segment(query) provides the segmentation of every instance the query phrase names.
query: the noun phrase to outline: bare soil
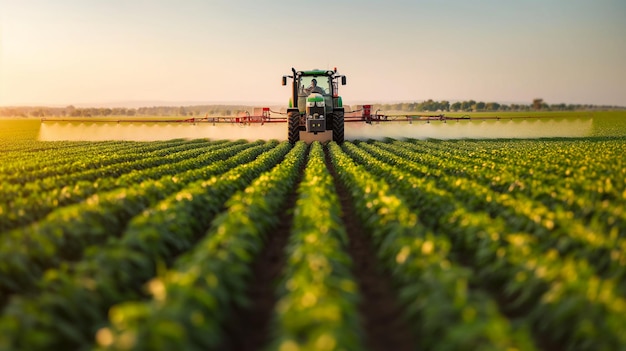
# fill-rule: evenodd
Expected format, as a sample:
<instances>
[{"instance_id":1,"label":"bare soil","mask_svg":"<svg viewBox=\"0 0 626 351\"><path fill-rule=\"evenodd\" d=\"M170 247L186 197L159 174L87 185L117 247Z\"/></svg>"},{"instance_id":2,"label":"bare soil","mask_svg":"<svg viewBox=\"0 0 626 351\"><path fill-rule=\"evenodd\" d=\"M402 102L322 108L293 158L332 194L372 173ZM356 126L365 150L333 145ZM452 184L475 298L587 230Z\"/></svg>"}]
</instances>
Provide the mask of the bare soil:
<instances>
[{"instance_id":1,"label":"bare soil","mask_svg":"<svg viewBox=\"0 0 626 351\"><path fill-rule=\"evenodd\" d=\"M252 276L248 289L247 296L251 304L248 308L235 307L230 320L226 324L226 338L222 350L242 351L261 350L269 343L271 336L270 330L272 314L277 301L276 294L276 288L284 268L286 258L285 251L293 221L293 213L298 195L297 188L302 179L306 162L304 162L299 171L298 178L279 215L279 225L266 239L264 247L254 262L252 268Z\"/></svg>"},{"instance_id":2,"label":"bare soil","mask_svg":"<svg viewBox=\"0 0 626 351\"><path fill-rule=\"evenodd\" d=\"M339 178L337 173L330 159L327 148L325 149L327 166L333 177L342 208L342 219L346 227L349 241L348 251L353 261L353 273L362 298L359 309L363 323L366 347L371 351L396 350L415 350L416 340L404 318L402 309L397 300L395 291L389 274L380 268L371 239L362 226L360 221L356 214L350 194Z\"/></svg>"}]
</instances>

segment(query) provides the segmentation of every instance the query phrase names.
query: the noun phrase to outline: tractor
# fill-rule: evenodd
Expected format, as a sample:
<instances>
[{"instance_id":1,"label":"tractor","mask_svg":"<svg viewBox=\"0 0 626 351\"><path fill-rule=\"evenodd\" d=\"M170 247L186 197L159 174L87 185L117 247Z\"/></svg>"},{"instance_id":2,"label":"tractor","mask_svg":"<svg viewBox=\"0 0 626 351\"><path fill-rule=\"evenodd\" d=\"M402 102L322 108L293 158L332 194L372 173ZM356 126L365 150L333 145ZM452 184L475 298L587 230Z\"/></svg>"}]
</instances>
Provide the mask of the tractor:
<instances>
[{"instance_id":1,"label":"tractor","mask_svg":"<svg viewBox=\"0 0 626 351\"><path fill-rule=\"evenodd\" d=\"M316 69L305 71L297 71L292 67L292 75L286 75L282 77L282 85L286 87L288 78L292 78L292 92L287 111L288 141L293 144L300 140L308 142L317 141L334 141L338 143L344 143L344 110L341 98L338 94L339 80L342 85L346 85L346 76L337 74L337 70L322 70Z\"/></svg>"}]
</instances>

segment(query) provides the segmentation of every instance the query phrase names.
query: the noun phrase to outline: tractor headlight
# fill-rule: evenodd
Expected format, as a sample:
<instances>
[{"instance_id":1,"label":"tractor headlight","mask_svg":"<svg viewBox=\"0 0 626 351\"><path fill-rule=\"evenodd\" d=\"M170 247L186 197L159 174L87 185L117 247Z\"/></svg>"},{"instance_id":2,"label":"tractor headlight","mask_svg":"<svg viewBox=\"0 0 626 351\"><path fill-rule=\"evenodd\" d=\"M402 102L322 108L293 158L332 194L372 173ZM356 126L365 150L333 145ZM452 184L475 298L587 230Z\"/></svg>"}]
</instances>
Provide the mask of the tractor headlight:
<instances>
[{"instance_id":1,"label":"tractor headlight","mask_svg":"<svg viewBox=\"0 0 626 351\"><path fill-rule=\"evenodd\" d=\"M316 102L316 105L319 107L325 107L325 101L320 101Z\"/></svg>"}]
</instances>

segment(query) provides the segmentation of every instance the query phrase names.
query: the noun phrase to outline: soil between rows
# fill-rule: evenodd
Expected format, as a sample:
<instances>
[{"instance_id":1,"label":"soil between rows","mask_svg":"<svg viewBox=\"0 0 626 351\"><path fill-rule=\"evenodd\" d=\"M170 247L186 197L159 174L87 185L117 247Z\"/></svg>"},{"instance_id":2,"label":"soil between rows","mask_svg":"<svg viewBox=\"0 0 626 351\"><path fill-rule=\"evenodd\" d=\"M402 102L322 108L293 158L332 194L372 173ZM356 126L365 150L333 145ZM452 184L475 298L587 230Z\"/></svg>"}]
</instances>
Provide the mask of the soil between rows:
<instances>
[{"instance_id":1,"label":"soil between rows","mask_svg":"<svg viewBox=\"0 0 626 351\"><path fill-rule=\"evenodd\" d=\"M302 162L296 182L279 214L279 225L267 237L263 248L253 263L252 268L252 278L249 284L247 296L251 304L247 309L235 307L230 320L226 324L226 335L223 350L242 351L262 350L270 342L271 336L270 328L273 310L277 301L276 294L276 286L284 269L286 258L285 251L293 221L293 212L298 196L297 189L303 177L306 162Z\"/></svg>"},{"instance_id":2,"label":"soil between rows","mask_svg":"<svg viewBox=\"0 0 626 351\"><path fill-rule=\"evenodd\" d=\"M362 299L359 305L359 311L361 315L365 337L366 348L373 351L394 350L398 351L415 349L416 341L403 317L402 309L397 300L390 276L382 270L377 260L372 242L362 226L352 202L350 194L339 178L338 174L331 161L327 148L325 147L325 153L326 165L334 179L337 193L341 203L342 211L342 218L348 234L348 252L353 262L353 272Z\"/></svg>"}]
</instances>

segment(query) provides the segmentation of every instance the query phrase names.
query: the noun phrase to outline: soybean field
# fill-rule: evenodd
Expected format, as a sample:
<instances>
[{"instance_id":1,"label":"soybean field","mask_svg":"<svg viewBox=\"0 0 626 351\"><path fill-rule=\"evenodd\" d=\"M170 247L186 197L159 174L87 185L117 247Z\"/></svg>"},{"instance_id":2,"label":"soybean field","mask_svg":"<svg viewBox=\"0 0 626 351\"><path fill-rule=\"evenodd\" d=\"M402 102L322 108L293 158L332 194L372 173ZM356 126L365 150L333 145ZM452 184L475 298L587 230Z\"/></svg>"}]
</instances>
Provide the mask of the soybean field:
<instances>
[{"instance_id":1,"label":"soybean field","mask_svg":"<svg viewBox=\"0 0 626 351\"><path fill-rule=\"evenodd\" d=\"M0 350L604 350L626 350L626 114L622 112L594 118L593 133L585 137L506 139L387 139L305 144L274 140L175 139L160 141L38 141L39 120L0 120Z\"/></svg>"}]
</instances>

